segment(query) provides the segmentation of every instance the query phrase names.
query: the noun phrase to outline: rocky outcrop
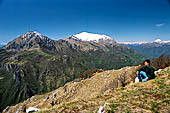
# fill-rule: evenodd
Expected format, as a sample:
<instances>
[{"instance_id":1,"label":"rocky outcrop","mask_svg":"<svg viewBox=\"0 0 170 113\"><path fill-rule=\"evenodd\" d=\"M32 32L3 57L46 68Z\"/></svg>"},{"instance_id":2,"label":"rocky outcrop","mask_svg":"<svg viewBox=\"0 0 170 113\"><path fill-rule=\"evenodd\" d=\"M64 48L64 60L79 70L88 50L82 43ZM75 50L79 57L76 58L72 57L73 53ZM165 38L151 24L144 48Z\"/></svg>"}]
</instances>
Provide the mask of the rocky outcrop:
<instances>
[{"instance_id":1,"label":"rocky outcrop","mask_svg":"<svg viewBox=\"0 0 170 113\"><path fill-rule=\"evenodd\" d=\"M11 64L13 63L9 64L4 64L3 63L2 68L5 68L8 72L12 71L12 72L16 70L19 70L20 66L16 64Z\"/></svg>"},{"instance_id":2,"label":"rocky outcrop","mask_svg":"<svg viewBox=\"0 0 170 113\"><path fill-rule=\"evenodd\" d=\"M19 71L16 71L15 73L14 71L13 78L17 83L17 84L21 84L21 76Z\"/></svg>"},{"instance_id":3,"label":"rocky outcrop","mask_svg":"<svg viewBox=\"0 0 170 113\"><path fill-rule=\"evenodd\" d=\"M40 111L40 109L33 107L29 107L26 111L26 113L31 113L36 111Z\"/></svg>"},{"instance_id":4,"label":"rocky outcrop","mask_svg":"<svg viewBox=\"0 0 170 113\"><path fill-rule=\"evenodd\" d=\"M21 106L17 109L16 113L19 113L26 112L26 106L24 105L25 106Z\"/></svg>"},{"instance_id":5,"label":"rocky outcrop","mask_svg":"<svg viewBox=\"0 0 170 113\"><path fill-rule=\"evenodd\" d=\"M16 64L2 64L2 67L0 68L3 68L7 70L9 72L13 73L13 77L12 77L16 82L19 86L21 84L21 80L23 76L24 78L24 73L21 73L21 71L22 71L20 66Z\"/></svg>"}]
</instances>

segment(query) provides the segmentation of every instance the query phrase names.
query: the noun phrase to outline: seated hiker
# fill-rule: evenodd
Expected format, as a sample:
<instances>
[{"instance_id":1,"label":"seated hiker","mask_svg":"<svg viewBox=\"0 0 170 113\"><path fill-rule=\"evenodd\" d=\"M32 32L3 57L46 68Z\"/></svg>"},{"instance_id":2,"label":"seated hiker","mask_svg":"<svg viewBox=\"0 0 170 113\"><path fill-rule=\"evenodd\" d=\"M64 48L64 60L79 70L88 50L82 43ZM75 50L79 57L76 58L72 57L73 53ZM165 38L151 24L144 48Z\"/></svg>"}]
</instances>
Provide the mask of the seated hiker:
<instances>
[{"instance_id":1,"label":"seated hiker","mask_svg":"<svg viewBox=\"0 0 170 113\"><path fill-rule=\"evenodd\" d=\"M139 80L139 82L145 82L151 79L154 79L155 78L155 74L154 73L155 69L150 65L150 60L145 60L144 62L144 66L139 69L138 70L136 73Z\"/></svg>"}]
</instances>

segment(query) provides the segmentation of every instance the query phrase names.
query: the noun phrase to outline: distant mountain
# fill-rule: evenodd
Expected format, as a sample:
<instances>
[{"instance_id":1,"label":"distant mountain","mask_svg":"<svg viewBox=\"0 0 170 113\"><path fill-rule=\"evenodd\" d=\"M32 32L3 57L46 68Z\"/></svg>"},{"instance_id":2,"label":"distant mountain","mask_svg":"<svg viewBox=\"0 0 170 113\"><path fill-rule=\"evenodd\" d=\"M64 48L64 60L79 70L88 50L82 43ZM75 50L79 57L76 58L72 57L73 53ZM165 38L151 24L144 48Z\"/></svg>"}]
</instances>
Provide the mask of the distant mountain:
<instances>
[{"instance_id":1,"label":"distant mountain","mask_svg":"<svg viewBox=\"0 0 170 113\"><path fill-rule=\"evenodd\" d=\"M161 39L157 39L151 42L143 41L129 42L119 42L119 44L130 44L128 45L137 44L143 44L152 43L156 43L163 44L170 43L170 40L166 41L162 41Z\"/></svg>"},{"instance_id":2,"label":"distant mountain","mask_svg":"<svg viewBox=\"0 0 170 113\"><path fill-rule=\"evenodd\" d=\"M2 48L4 45L5 44L0 44L0 48Z\"/></svg>"},{"instance_id":3,"label":"distant mountain","mask_svg":"<svg viewBox=\"0 0 170 113\"><path fill-rule=\"evenodd\" d=\"M170 40L168 41L163 41L159 39L156 40L152 42L123 42L119 43L120 45L127 46L133 49L139 53L147 56L158 57L163 54L170 56L170 50L169 52L170 48Z\"/></svg>"},{"instance_id":4,"label":"distant mountain","mask_svg":"<svg viewBox=\"0 0 170 113\"><path fill-rule=\"evenodd\" d=\"M73 35L67 38L56 41L49 38L39 33L34 31L30 31L20 36L14 40L10 42L4 47L0 51L0 110L4 109L6 106L20 102L36 94L42 94L53 90L64 85L64 84L68 82L76 79L80 79L81 73L89 70L96 69L117 69L129 65L136 65L140 63L144 60L144 57L128 47L118 45L111 37L105 35L86 33L85 32Z\"/></svg>"}]
</instances>

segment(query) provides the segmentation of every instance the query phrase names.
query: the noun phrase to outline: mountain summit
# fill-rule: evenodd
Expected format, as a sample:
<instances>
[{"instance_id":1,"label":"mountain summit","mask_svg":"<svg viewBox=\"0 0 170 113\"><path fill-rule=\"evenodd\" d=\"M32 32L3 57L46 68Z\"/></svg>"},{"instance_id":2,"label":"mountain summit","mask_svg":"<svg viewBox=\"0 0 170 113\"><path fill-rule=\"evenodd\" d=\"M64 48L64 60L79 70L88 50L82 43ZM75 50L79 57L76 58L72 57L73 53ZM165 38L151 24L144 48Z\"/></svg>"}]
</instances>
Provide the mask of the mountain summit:
<instances>
[{"instance_id":1,"label":"mountain summit","mask_svg":"<svg viewBox=\"0 0 170 113\"><path fill-rule=\"evenodd\" d=\"M163 40L159 39L157 39L153 42L161 42Z\"/></svg>"},{"instance_id":2,"label":"mountain summit","mask_svg":"<svg viewBox=\"0 0 170 113\"><path fill-rule=\"evenodd\" d=\"M157 39L153 42L163 44L170 43L170 40L164 41L160 39Z\"/></svg>"},{"instance_id":3,"label":"mountain summit","mask_svg":"<svg viewBox=\"0 0 170 113\"><path fill-rule=\"evenodd\" d=\"M81 32L83 33L76 34L72 36L72 38L77 39L83 41L92 41L96 42L108 40L114 40L112 38L106 35L97 34L85 32Z\"/></svg>"},{"instance_id":4,"label":"mountain summit","mask_svg":"<svg viewBox=\"0 0 170 113\"><path fill-rule=\"evenodd\" d=\"M51 39L46 36L43 35L35 31L30 31L20 36L14 40L8 43L4 48L7 50L17 51L25 49L36 48L44 48L49 50L53 50L55 49L54 42L55 44L54 40Z\"/></svg>"},{"instance_id":5,"label":"mountain summit","mask_svg":"<svg viewBox=\"0 0 170 113\"><path fill-rule=\"evenodd\" d=\"M30 31L26 33L22 35L21 34L21 38L27 38L25 37L30 38L36 37L43 38L44 36L38 32L34 31Z\"/></svg>"}]
</instances>

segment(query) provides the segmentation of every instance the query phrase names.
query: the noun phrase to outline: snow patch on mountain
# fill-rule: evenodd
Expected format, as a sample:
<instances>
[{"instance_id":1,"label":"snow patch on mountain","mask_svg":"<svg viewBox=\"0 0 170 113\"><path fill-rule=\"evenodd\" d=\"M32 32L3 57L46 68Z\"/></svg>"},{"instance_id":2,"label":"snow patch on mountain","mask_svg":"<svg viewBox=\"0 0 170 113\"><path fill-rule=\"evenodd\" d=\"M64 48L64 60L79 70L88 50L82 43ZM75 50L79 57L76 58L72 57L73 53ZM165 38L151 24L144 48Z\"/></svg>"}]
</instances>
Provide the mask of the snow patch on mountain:
<instances>
[{"instance_id":1,"label":"snow patch on mountain","mask_svg":"<svg viewBox=\"0 0 170 113\"><path fill-rule=\"evenodd\" d=\"M83 41L93 41L97 42L107 40L114 40L112 38L106 35L97 34L85 32L81 32L83 33L76 34L72 36L73 39L77 39Z\"/></svg>"},{"instance_id":2,"label":"snow patch on mountain","mask_svg":"<svg viewBox=\"0 0 170 113\"><path fill-rule=\"evenodd\" d=\"M38 37L42 39L44 39L44 36L41 34L35 31L30 31L26 33L21 36L22 38L26 40L27 38Z\"/></svg>"},{"instance_id":3,"label":"snow patch on mountain","mask_svg":"<svg viewBox=\"0 0 170 113\"><path fill-rule=\"evenodd\" d=\"M138 41L136 42L117 42L120 44L141 44L150 43L148 42L140 41L142 42Z\"/></svg>"},{"instance_id":4,"label":"snow patch on mountain","mask_svg":"<svg viewBox=\"0 0 170 113\"><path fill-rule=\"evenodd\" d=\"M153 42L160 43L170 43L170 40L166 41L162 41L161 39L157 39Z\"/></svg>"},{"instance_id":5,"label":"snow patch on mountain","mask_svg":"<svg viewBox=\"0 0 170 113\"><path fill-rule=\"evenodd\" d=\"M161 42L163 40L159 39L157 39L153 42Z\"/></svg>"}]
</instances>

